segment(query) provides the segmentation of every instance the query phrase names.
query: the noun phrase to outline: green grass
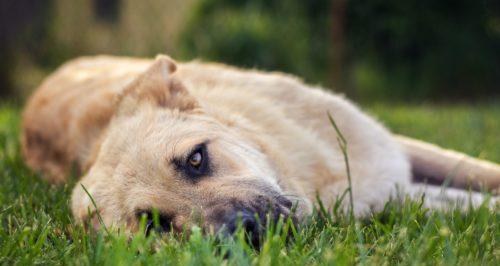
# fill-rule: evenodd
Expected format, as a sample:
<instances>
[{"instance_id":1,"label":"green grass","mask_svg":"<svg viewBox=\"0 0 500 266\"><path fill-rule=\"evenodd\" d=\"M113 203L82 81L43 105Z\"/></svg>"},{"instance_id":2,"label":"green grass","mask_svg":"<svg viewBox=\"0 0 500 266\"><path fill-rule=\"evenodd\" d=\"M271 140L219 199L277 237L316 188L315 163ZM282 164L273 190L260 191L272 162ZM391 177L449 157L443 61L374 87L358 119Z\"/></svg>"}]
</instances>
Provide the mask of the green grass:
<instances>
[{"instance_id":1,"label":"green grass","mask_svg":"<svg viewBox=\"0 0 500 266\"><path fill-rule=\"evenodd\" d=\"M69 208L69 196L73 185L54 187L42 181L25 167L19 154L18 129L20 115L18 108L0 106L0 264L118 264L125 265L170 264L189 265L210 264L249 265L305 265L309 264L350 265L354 263L378 265L395 264L500 265L500 247L499 212L481 208L462 213L456 211L448 213L434 212L421 208L419 202L389 203L384 211L366 220L353 223L341 215L330 214L319 209L292 239L287 242L283 234L269 232L260 251L253 250L246 245L241 236L232 240L216 241L212 238L203 236L196 228L189 239L157 236L146 237L142 234L127 236L123 234L88 233L80 226L74 224ZM415 107L375 105L368 109L396 132L420 138L491 160L500 161L500 106L493 104L481 107L463 106L436 107L432 106Z\"/></svg>"},{"instance_id":2,"label":"green grass","mask_svg":"<svg viewBox=\"0 0 500 266\"><path fill-rule=\"evenodd\" d=\"M444 147L464 152L473 156L489 160L500 163L500 101L487 104L470 105L434 106L421 106L416 108L409 106L397 106L377 105L372 106L369 110L374 115L394 132L438 144Z\"/></svg>"}]
</instances>

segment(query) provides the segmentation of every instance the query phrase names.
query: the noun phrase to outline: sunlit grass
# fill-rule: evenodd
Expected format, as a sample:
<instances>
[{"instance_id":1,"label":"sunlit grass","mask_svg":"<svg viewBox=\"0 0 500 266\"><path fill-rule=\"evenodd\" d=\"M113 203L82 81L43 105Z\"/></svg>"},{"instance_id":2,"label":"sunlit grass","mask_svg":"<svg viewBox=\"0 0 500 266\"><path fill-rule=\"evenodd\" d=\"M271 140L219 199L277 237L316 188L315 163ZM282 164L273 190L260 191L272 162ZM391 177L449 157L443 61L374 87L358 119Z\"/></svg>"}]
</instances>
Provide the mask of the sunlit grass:
<instances>
[{"instance_id":1,"label":"sunlit grass","mask_svg":"<svg viewBox=\"0 0 500 266\"><path fill-rule=\"evenodd\" d=\"M320 208L288 242L284 234L268 232L260 250L249 248L241 234L233 239L220 240L203 236L199 229L194 228L189 238L153 235L148 237L141 233L130 237L124 234L100 232L96 233L87 232L80 226L74 224L69 207L69 198L73 184L58 187L49 185L25 167L19 154L18 127L20 115L17 108L0 106L0 264L93 264L147 265L151 264L204 265L222 264L235 265L300 265L323 264L327 265L363 263L375 265L409 264L486 265L498 265L500 261L500 247L499 212L481 208L462 213L458 211L448 213L432 212L421 207L420 202L407 201L403 204L388 203L384 211L358 223L359 228L342 214L329 212ZM482 107L458 106L438 107L372 106L369 110L397 132L420 138L496 161L500 161L500 107L493 104Z\"/></svg>"},{"instance_id":2,"label":"sunlit grass","mask_svg":"<svg viewBox=\"0 0 500 266\"><path fill-rule=\"evenodd\" d=\"M397 133L424 140L437 144L446 148L454 149L481 158L491 160L498 163L500 162L500 102L496 101L487 104L481 103L473 105L451 105L447 106L425 105L418 106L396 105L374 105L367 109L375 115L387 126Z\"/></svg>"}]
</instances>

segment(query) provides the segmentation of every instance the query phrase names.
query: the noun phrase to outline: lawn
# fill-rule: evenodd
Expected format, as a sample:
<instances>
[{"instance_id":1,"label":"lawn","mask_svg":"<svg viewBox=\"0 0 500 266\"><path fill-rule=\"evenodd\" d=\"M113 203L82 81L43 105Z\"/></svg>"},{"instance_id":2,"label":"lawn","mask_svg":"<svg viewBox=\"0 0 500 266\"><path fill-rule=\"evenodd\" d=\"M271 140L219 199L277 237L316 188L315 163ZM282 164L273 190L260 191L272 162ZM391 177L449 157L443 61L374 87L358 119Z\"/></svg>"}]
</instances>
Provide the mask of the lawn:
<instances>
[{"instance_id":1,"label":"lawn","mask_svg":"<svg viewBox=\"0 0 500 266\"><path fill-rule=\"evenodd\" d=\"M328 213L320 208L298 232L287 242L283 233L268 233L259 252L247 246L242 237L222 241L202 236L198 229L194 228L190 238L154 235L146 238L141 232L133 236L114 233L86 233L83 227L74 224L69 208L69 196L74 183L57 187L47 184L25 167L19 154L18 129L20 115L19 108L3 106L0 111L0 264L119 264L124 265L169 264L190 265L211 264L248 265L281 265L332 264L351 265L355 263L376 265L391 264L433 265L437 264L458 265L500 265L500 211L480 208L463 213L456 211L447 213L430 211L420 207L420 202L388 203L384 211L368 219L354 223L341 215ZM460 105L441 107L429 106L408 106L372 105L367 109L395 132L419 138L496 162L500 162L500 103L491 103L480 106Z\"/></svg>"}]
</instances>

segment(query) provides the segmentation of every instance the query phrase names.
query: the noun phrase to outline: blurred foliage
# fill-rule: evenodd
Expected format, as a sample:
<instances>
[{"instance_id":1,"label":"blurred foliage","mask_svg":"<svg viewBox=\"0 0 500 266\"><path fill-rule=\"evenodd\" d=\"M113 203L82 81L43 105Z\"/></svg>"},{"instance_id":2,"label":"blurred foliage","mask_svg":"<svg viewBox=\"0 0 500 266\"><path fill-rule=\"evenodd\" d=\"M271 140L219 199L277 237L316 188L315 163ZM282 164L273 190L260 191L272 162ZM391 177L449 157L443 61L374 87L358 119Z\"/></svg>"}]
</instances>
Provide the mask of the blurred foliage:
<instances>
[{"instance_id":1,"label":"blurred foliage","mask_svg":"<svg viewBox=\"0 0 500 266\"><path fill-rule=\"evenodd\" d=\"M32 90L51 72L66 61L82 55L108 54L129 56L152 57L158 53L175 54L176 34L181 27L182 19L194 0L143 0L139 1L131 0L45 0L41 1L19 0L17 1L0 1L0 59L0 98L10 100L14 97L21 101Z\"/></svg>"},{"instance_id":2,"label":"blurred foliage","mask_svg":"<svg viewBox=\"0 0 500 266\"><path fill-rule=\"evenodd\" d=\"M253 1L239 0L201 0L195 6L181 36L179 46L180 54L186 58L193 58L200 57L206 60L215 60L246 67L256 67L271 70L278 70L298 74L310 81L324 81L328 79L329 46L328 33L329 13L327 0L311 1L290 0L286 1L275 1L257 0Z\"/></svg>"},{"instance_id":3,"label":"blurred foliage","mask_svg":"<svg viewBox=\"0 0 500 266\"><path fill-rule=\"evenodd\" d=\"M491 0L438 0L375 0L371 1L321 0L303 1L299 0L277 1L253 0L201 0L194 9L183 33L179 46L186 58L202 57L209 60L219 60L233 64L295 73L309 81L334 86L361 100L408 100L418 101L426 99L439 100L464 100L486 98L500 95L500 2ZM332 36L334 23L341 23L343 36ZM339 52L341 61L331 60ZM333 14L341 15L341 19L332 17ZM344 7L340 14L335 8ZM330 80L339 76L342 80ZM343 66L334 66L334 62Z\"/></svg>"},{"instance_id":4,"label":"blurred foliage","mask_svg":"<svg viewBox=\"0 0 500 266\"><path fill-rule=\"evenodd\" d=\"M357 0L272 0L141 0L39 0L0 1L0 97L24 97L49 73L65 61L77 56L102 53L120 55L151 57L159 53L166 53L178 59L202 58L241 66L288 72L304 78L307 82L335 88L358 100L371 101L475 100L500 96L500 0L384 0L361 1Z\"/></svg>"},{"instance_id":5,"label":"blurred foliage","mask_svg":"<svg viewBox=\"0 0 500 266\"><path fill-rule=\"evenodd\" d=\"M17 1L0 1L0 97L11 97L15 96L14 87L15 62L21 60L18 51L29 51L31 57L39 59L41 62L45 61L44 55L47 53L47 38L43 38L47 31L47 22L49 19L50 1L41 1L19 0Z\"/></svg>"},{"instance_id":6,"label":"blurred foliage","mask_svg":"<svg viewBox=\"0 0 500 266\"><path fill-rule=\"evenodd\" d=\"M500 1L494 0L411 0L401 1L375 0L369 1L351 0L349 4L347 19L347 37L349 50L348 55L352 68L354 86L360 89L359 93L366 97L387 97L399 99L423 99L428 98L439 99L480 97L488 98L494 95L500 95Z\"/></svg>"}]
</instances>

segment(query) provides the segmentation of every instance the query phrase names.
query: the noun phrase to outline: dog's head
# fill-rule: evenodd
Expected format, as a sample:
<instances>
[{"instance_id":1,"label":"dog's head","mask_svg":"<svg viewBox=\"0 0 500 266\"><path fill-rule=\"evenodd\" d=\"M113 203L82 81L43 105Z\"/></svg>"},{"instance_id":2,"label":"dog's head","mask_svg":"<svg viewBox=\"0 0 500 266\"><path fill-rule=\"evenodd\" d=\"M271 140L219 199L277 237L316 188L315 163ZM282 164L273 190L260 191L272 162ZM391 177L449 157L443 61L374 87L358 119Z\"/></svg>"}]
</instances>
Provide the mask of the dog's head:
<instances>
[{"instance_id":1,"label":"dog's head","mask_svg":"<svg viewBox=\"0 0 500 266\"><path fill-rule=\"evenodd\" d=\"M117 111L108 128L94 164L76 187L72 199L72 206L75 217L81 221L88 219L96 221L94 205L88 194L92 197L99 213L106 225L125 226L132 230L137 230L140 218L145 214L151 220L153 209L158 211L161 225L166 231L180 229L199 223L205 230L222 230L233 231L238 220L249 232L256 233L269 216L275 220L281 216L288 217L293 204L284 194L277 181L277 173L273 164L257 144L248 137L249 131L234 124L237 122L225 122L213 115L200 104L172 74L175 70L175 64L167 57L160 55L149 69L128 86L121 95ZM88 190L87 194L81 185Z\"/></svg>"}]
</instances>

